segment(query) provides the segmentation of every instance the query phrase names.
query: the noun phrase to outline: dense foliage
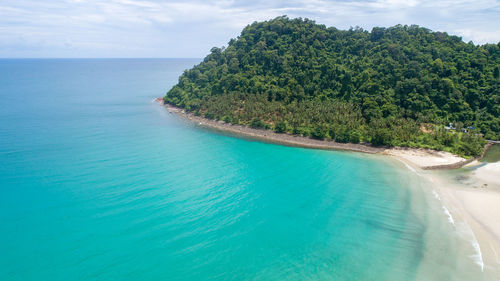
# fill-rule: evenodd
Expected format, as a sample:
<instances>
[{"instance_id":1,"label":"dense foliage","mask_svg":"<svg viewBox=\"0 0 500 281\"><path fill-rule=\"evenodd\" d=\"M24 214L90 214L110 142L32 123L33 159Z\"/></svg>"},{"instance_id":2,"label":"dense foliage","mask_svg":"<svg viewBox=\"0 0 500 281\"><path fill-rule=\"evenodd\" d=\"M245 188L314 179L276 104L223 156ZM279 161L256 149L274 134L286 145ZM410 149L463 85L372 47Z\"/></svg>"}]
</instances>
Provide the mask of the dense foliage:
<instances>
[{"instance_id":1,"label":"dense foliage","mask_svg":"<svg viewBox=\"0 0 500 281\"><path fill-rule=\"evenodd\" d=\"M309 136L320 139L330 139L340 142L369 142L375 145L423 147L445 150L467 156L481 154L484 138L498 140L500 136L500 97L499 93L500 43L479 46L464 42L458 37L416 26L396 26L388 28L373 28L371 32L358 28L342 30L317 24L310 20L280 17L266 22L256 22L246 27L238 38L230 40L227 48L213 48L203 62L182 74L178 83L164 96L166 102L203 116L232 123ZM451 122L454 129L445 128Z\"/></svg>"}]
</instances>

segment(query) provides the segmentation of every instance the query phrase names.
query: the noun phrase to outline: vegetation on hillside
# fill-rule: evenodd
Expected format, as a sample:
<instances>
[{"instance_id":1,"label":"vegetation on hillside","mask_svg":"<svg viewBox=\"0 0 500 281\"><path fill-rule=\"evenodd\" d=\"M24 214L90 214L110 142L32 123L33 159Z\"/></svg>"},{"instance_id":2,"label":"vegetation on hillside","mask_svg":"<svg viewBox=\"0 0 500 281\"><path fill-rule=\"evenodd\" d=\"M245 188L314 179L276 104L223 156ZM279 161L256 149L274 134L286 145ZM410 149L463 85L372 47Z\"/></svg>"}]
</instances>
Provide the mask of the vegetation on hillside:
<instances>
[{"instance_id":1,"label":"vegetation on hillside","mask_svg":"<svg viewBox=\"0 0 500 281\"><path fill-rule=\"evenodd\" d=\"M237 39L231 39L227 48L212 48L211 52L200 64L181 74L178 84L168 91L164 101L210 119L217 119L232 123L342 142L367 142L375 145L421 147L448 151L466 156L473 156L482 153L484 138L500 140L500 43L479 46L464 42L458 37L416 26L399 25L388 28L374 27L371 32L358 28L342 30L317 24L310 20L279 17L269 21L256 22L246 27ZM451 122L453 129L446 128Z\"/></svg>"}]
</instances>

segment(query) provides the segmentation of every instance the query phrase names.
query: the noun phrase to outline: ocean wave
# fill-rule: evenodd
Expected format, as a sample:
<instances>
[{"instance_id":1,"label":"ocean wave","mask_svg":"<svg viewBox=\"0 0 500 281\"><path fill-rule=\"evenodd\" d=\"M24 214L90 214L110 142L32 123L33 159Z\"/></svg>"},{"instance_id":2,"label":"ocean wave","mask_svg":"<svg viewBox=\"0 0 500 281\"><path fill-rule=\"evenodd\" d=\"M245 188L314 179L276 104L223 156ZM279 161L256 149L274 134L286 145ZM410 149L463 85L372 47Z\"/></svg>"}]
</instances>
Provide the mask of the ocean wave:
<instances>
[{"instance_id":1,"label":"ocean wave","mask_svg":"<svg viewBox=\"0 0 500 281\"><path fill-rule=\"evenodd\" d=\"M441 201L441 199L439 195L436 191L436 190L433 189L432 192L434 196L437 200Z\"/></svg>"},{"instance_id":2,"label":"ocean wave","mask_svg":"<svg viewBox=\"0 0 500 281\"><path fill-rule=\"evenodd\" d=\"M484 263L479 243L477 239L469 225L465 222L463 222L463 227L464 231L462 233L467 235L469 236L470 242L476 253L470 257L474 258L474 262L481 268L481 271L484 271ZM456 224L454 219L451 213L447 207L442 204L442 208L444 213L447 215L449 223L456 227ZM438 201L442 201L440 196L437 192L437 191L433 189L432 192L434 196Z\"/></svg>"},{"instance_id":3,"label":"ocean wave","mask_svg":"<svg viewBox=\"0 0 500 281\"><path fill-rule=\"evenodd\" d=\"M448 221L453 225L455 225L455 221L454 221L453 217L449 211L445 206L442 206L444 212L448 217Z\"/></svg>"},{"instance_id":4,"label":"ocean wave","mask_svg":"<svg viewBox=\"0 0 500 281\"><path fill-rule=\"evenodd\" d=\"M441 207L442 205L443 212L447 215L448 219L448 220L451 224L455 226L455 222L453 217L447 207L442 204ZM434 188L432 191L432 192L435 198L439 201L441 201L441 197L440 196Z\"/></svg>"},{"instance_id":5,"label":"ocean wave","mask_svg":"<svg viewBox=\"0 0 500 281\"><path fill-rule=\"evenodd\" d=\"M482 254L479 243L477 239L472 230L470 230L472 238L472 242L471 240L472 245L476 252L476 254L471 256L472 257L473 257L477 265L478 263L479 267L480 265L481 271L484 271L484 263L483 259Z\"/></svg>"},{"instance_id":6,"label":"ocean wave","mask_svg":"<svg viewBox=\"0 0 500 281\"><path fill-rule=\"evenodd\" d=\"M404 162L403 162L406 167L411 171L417 174L418 174L416 170L412 167L406 163Z\"/></svg>"}]
</instances>

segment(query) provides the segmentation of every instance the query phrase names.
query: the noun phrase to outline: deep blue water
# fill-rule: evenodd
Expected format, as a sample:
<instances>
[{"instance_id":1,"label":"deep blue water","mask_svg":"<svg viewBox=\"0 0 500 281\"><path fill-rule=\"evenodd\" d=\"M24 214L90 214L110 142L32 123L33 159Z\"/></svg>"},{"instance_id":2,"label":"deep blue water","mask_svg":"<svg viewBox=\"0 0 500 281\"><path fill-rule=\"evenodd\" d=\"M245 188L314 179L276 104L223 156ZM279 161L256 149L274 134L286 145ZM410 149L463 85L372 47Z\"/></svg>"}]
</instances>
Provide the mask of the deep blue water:
<instances>
[{"instance_id":1,"label":"deep blue water","mask_svg":"<svg viewBox=\"0 0 500 281\"><path fill-rule=\"evenodd\" d=\"M151 99L163 95L177 80L182 71L198 63L198 59L125 59L87 60L0 60L0 280L450 280L465 261L456 261L452 255L460 252L450 227L440 212L440 206L430 199L417 177L386 158L351 153L303 149L256 142L219 134L193 125L169 113Z\"/></svg>"}]
</instances>

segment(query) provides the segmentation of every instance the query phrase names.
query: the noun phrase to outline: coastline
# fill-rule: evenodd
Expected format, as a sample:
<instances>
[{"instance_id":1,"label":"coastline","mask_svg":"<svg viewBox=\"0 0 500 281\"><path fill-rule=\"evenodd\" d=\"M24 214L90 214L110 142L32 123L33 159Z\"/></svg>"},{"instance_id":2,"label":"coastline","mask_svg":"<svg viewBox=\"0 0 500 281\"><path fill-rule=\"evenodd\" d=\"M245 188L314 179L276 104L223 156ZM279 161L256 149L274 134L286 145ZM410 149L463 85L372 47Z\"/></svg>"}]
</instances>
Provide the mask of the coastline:
<instances>
[{"instance_id":1,"label":"coastline","mask_svg":"<svg viewBox=\"0 0 500 281\"><path fill-rule=\"evenodd\" d=\"M291 146L317 149L338 150L343 150L375 154L383 152L386 148L373 147L369 145L365 144L339 143L330 141L318 140L301 136L282 133L277 133L270 130L260 129L256 129L240 125L236 125L219 121L209 119L185 112L183 109L164 103L162 103L169 112L173 113L198 125L212 129L250 138L280 144Z\"/></svg>"},{"instance_id":2,"label":"coastline","mask_svg":"<svg viewBox=\"0 0 500 281\"><path fill-rule=\"evenodd\" d=\"M253 139L290 146L316 149L337 150L360 152L364 153L388 155L411 163L412 165L424 170L437 169L450 169L459 168L475 160L475 158L467 159L460 157L448 152L438 151L429 149L397 147L390 148L384 147L375 147L365 143L353 144L355 143L339 143L334 141L318 140L307 137L282 133L277 133L270 130L260 129L256 129L240 125L236 125L219 121L209 119L191 114L180 108L164 103L161 98L157 98L155 101L160 103L170 112L199 126L240 136Z\"/></svg>"},{"instance_id":3,"label":"coastline","mask_svg":"<svg viewBox=\"0 0 500 281\"><path fill-rule=\"evenodd\" d=\"M390 155L396 160L402 163L412 172L424 180L427 185L423 187L428 193L432 192L434 196L442 205L443 216L447 217L454 230L465 242L469 243L471 252L470 257L480 270L487 278L500 276L500 162L488 163L483 164L474 159L460 169L431 169L417 165L413 159L407 155L397 155ZM483 280L483 276L476 280ZM432 160L431 157L425 160Z\"/></svg>"},{"instance_id":4,"label":"coastline","mask_svg":"<svg viewBox=\"0 0 500 281\"><path fill-rule=\"evenodd\" d=\"M471 244L475 253L471 256L482 271L493 276L500 276L500 184L486 184L490 178L494 177L500 173L499 165L497 165L485 179L473 170L443 171L419 171L420 176L429 181L432 189L437 195L443 206L443 208L453 223L453 227L463 236L463 239L468 240ZM492 164L486 164L483 168Z\"/></svg>"},{"instance_id":5,"label":"coastline","mask_svg":"<svg viewBox=\"0 0 500 281\"><path fill-rule=\"evenodd\" d=\"M368 144L358 144L340 143L287 134L281 134L268 130L255 129L239 125L228 124L222 121L211 120L188 113L181 109L165 103L161 100L156 99L170 112L199 126L253 139L291 146L318 149L352 151L387 156L404 164L408 169L417 174L430 184L429 189L442 204L445 214L453 225L458 221L464 222L464 229L468 229L465 239L470 242L471 249L476 253L472 256L482 272L489 274L500 274L500 176L500 162L477 166L473 170L469 168L459 170L461 182L449 174L458 168L478 165L477 158L466 159L447 152L424 149L407 148L397 147L393 148L375 147ZM462 178L464 174L470 180L464 183Z\"/></svg>"}]
</instances>

